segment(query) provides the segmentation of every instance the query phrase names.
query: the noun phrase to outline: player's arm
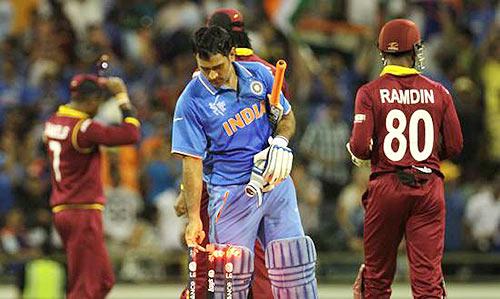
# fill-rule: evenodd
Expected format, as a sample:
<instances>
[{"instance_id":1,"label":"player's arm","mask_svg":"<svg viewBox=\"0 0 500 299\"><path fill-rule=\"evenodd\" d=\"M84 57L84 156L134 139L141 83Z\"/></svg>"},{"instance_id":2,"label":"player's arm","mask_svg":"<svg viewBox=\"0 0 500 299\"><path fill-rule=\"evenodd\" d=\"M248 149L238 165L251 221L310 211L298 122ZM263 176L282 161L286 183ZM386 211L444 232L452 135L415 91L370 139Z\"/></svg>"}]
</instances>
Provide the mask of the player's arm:
<instances>
[{"instance_id":1,"label":"player's arm","mask_svg":"<svg viewBox=\"0 0 500 299\"><path fill-rule=\"evenodd\" d=\"M106 85L108 89L113 95L117 102L122 113L122 121L119 125L109 126L103 125L90 119L84 121L75 127L78 132L76 138L73 138L73 143L76 148L80 147L87 148L96 145L115 146L133 144L138 142L140 137L140 123L138 119L134 117L131 104L128 95L126 86L122 79L115 77L111 77L106 80Z\"/></svg>"},{"instance_id":2,"label":"player's arm","mask_svg":"<svg viewBox=\"0 0 500 299\"><path fill-rule=\"evenodd\" d=\"M181 183L179 193L175 201L174 205L174 209L177 216L180 217L186 215L187 211L186 204L186 202L184 198L184 184Z\"/></svg>"},{"instance_id":3,"label":"player's arm","mask_svg":"<svg viewBox=\"0 0 500 299\"><path fill-rule=\"evenodd\" d=\"M287 114L284 114L280 121L278 123L275 132L275 136L282 136L286 138L289 140L292 138L295 133L296 127L296 122L295 117L293 112L290 107L290 109Z\"/></svg>"},{"instance_id":4,"label":"player's arm","mask_svg":"<svg viewBox=\"0 0 500 299\"><path fill-rule=\"evenodd\" d=\"M93 145L97 145L114 146L134 144L138 142L140 138L139 121L135 118L129 116L124 118L121 124L114 126L106 126L89 119L83 122L78 133L78 143L80 147L89 147Z\"/></svg>"},{"instance_id":5,"label":"player's arm","mask_svg":"<svg viewBox=\"0 0 500 299\"><path fill-rule=\"evenodd\" d=\"M460 153L462 149L463 145L463 137L460 124L452 98L450 94L445 90L445 95L446 99L445 101L446 105L444 111L443 122L441 127L442 145L439 154L439 158L443 160L454 157Z\"/></svg>"},{"instance_id":6,"label":"player's arm","mask_svg":"<svg viewBox=\"0 0 500 299\"><path fill-rule=\"evenodd\" d=\"M207 145L207 141L203 126L199 116L194 107L194 102L188 91L185 90L177 102L173 120L172 137L172 153L178 157L182 157L183 169L183 183L182 198L184 199L186 206L188 221L185 233L185 239L188 246L194 246L199 250L204 251L205 249L199 245L205 237L200 216L200 211L202 187L202 168L203 170L202 161Z\"/></svg>"},{"instance_id":7,"label":"player's arm","mask_svg":"<svg viewBox=\"0 0 500 299\"><path fill-rule=\"evenodd\" d=\"M203 251L203 248L197 244L199 244L204 240L205 234L201 227L203 227L200 216L200 212L202 188L202 160L198 158L188 156L184 156L182 161L183 165L183 181L184 187L183 196L186 206L188 220L188 224L185 235L187 245L194 246Z\"/></svg>"},{"instance_id":8,"label":"player's arm","mask_svg":"<svg viewBox=\"0 0 500 299\"><path fill-rule=\"evenodd\" d=\"M371 156L372 141L374 124L373 123L372 102L364 88L362 86L358 91L356 96L354 122L351 137L348 144L348 149L353 158L353 163L355 158L361 160L369 160Z\"/></svg>"}]
</instances>

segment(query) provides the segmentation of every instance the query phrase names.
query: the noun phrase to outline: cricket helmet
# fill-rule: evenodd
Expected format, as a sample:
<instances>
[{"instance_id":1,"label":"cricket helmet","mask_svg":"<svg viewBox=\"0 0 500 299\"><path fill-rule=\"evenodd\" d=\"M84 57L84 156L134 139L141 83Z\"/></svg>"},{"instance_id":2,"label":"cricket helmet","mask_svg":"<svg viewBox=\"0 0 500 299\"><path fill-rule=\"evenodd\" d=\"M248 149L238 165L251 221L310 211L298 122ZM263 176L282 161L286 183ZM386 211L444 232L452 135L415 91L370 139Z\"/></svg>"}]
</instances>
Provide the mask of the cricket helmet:
<instances>
[{"instance_id":1,"label":"cricket helmet","mask_svg":"<svg viewBox=\"0 0 500 299\"><path fill-rule=\"evenodd\" d=\"M416 24L410 20L406 19L394 19L385 24L380 31L377 45L379 50L383 53L393 54L414 51L415 55L415 67L419 69L423 69L423 46L419 30Z\"/></svg>"}]
</instances>

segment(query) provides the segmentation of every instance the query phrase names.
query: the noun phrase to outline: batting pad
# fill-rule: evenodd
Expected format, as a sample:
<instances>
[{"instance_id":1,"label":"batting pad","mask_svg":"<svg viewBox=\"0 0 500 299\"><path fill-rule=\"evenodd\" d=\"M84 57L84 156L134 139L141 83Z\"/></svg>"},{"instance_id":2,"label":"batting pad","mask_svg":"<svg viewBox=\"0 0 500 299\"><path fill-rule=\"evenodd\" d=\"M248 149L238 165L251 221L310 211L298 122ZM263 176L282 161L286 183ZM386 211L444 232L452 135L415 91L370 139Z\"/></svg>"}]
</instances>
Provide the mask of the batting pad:
<instances>
[{"instance_id":1,"label":"batting pad","mask_svg":"<svg viewBox=\"0 0 500 299\"><path fill-rule=\"evenodd\" d=\"M315 268L317 256L314 244L309 236L302 237L276 240L269 243L266 249L265 258L266 265L271 283L274 298L293 299L309 299L318 298L317 284L315 276Z\"/></svg>"},{"instance_id":2,"label":"batting pad","mask_svg":"<svg viewBox=\"0 0 500 299\"><path fill-rule=\"evenodd\" d=\"M246 299L248 295L254 269L254 259L253 254L247 247L221 244L213 244L215 250L219 251L219 255L218 257L214 257L212 261L212 265L215 270L215 273L210 273L210 268L208 275L214 275L215 287L215 298L218 299L230 298L239 299ZM231 290L232 295L227 294L228 289ZM227 277L229 273L233 273L230 278ZM219 256L223 251L224 256Z\"/></svg>"}]
</instances>

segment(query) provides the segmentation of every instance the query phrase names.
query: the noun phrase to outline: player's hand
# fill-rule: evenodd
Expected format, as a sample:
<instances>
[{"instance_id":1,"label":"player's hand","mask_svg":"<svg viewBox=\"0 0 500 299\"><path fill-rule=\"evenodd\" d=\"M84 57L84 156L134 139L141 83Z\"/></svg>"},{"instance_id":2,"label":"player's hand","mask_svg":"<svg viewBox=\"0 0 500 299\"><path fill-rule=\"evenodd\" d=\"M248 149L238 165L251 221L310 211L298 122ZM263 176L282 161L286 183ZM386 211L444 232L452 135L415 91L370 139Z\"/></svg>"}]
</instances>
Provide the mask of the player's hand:
<instances>
[{"instance_id":1,"label":"player's hand","mask_svg":"<svg viewBox=\"0 0 500 299\"><path fill-rule=\"evenodd\" d=\"M356 278L354 283L352 287L353 291L353 299L364 299L364 294L363 279L363 275L365 268L365 264L362 264L359 270Z\"/></svg>"},{"instance_id":2,"label":"player's hand","mask_svg":"<svg viewBox=\"0 0 500 299\"><path fill-rule=\"evenodd\" d=\"M351 156L351 159L354 165L358 167L369 167L371 162L370 160L364 160L356 157L352 152L350 148L350 144L348 142L346 145L347 150Z\"/></svg>"},{"instance_id":3,"label":"player's hand","mask_svg":"<svg viewBox=\"0 0 500 299\"><path fill-rule=\"evenodd\" d=\"M207 250L200 245L198 244L201 244L205 238L205 232L203 231L203 227L202 222L200 217L196 217L198 218L190 219L186 227L185 234L185 239L187 246L191 246L196 248L198 250L204 252Z\"/></svg>"},{"instance_id":4,"label":"player's hand","mask_svg":"<svg viewBox=\"0 0 500 299\"><path fill-rule=\"evenodd\" d=\"M180 217L186 214L187 212L187 208L185 200L183 196L183 192L181 191L177 197L174 205L174 209L177 216Z\"/></svg>"},{"instance_id":5,"label":"player's hand","mask_svg":"<svg viewBox=\"0 0 500 299\"><path fill-rule=\"evenodd\" d=\"M106 81L106 86L110 92L114 95L116 95L120 93L127 93L127 89L125 84L123 80L121 78L117 77L108 77Z\"/></svg>"},{"instance_id":6,"label":"player's hand","mask_svg":"<svg viewBox=\"0 0 500 299\"><path fill-rule=\"evenodd\" d=\"M245 188L245 192L247 196L252 197L257 196L257 203L258 208L262 203L263 197L263 193L271 191L274 187L274 185L271 185L264 180L263 173L265 169L267 157L269 151L269 147L255 155L253 160L254 164L249 182Z\"/></svg>"},{"instance_id":7,"label":"player's hand","mask_svg":"<svg viewBox=\"0 0 500 299\"><path fill-rule=\"evenodd\" d=\"M106 82L106 86L108 89L113 95L116 101L118 102L119 106L124 105L130 105L130 102L129 97L127 92L127 88L124 82L121 78L117 77L109 77Z\"/></svg>"},{"instance_id":8,"label":"player's hand","mask_svg":"<svg viewBox=\"0 0 500 299\"><path fill-rule=\"evenodd\" d=\"M280 120L282 119L284 110L283 106L280 104L277 106L270 105L270 109L268 119L269 117L269 120L274 127L276 127ZM267 95L269 101L270 98L270 95Z\"/></svg>"},{"instance_id":9,"label":"player's hand","mask_svg":"<svg viewBox=\"0 0 500 299\"><path fill-rule=\"evenodd\" d=\"M268 149L266 163L265 168L263 174L264 180L270 184L270 185L274 185L280 182L290 175L292 167L293 159L293 155L292 151L288 146L288 141L285 137L281 136L277 136L270 141L270 145Z\"/></svg>"}]
</instances>

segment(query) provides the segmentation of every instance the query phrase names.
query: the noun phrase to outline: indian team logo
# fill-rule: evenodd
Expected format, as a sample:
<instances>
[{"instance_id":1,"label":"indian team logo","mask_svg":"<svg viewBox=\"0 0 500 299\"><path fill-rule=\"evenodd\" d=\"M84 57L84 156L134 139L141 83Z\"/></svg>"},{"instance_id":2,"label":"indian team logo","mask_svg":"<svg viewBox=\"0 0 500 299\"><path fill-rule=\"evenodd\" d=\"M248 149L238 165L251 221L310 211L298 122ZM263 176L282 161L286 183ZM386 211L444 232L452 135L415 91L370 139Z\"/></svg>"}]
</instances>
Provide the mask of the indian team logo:
<instances>
[{"instance_id":1,"label":"indian team logo","mask_svg":"<svg viewBox=\"0 0 500 299\"><path fill-rule=\"evenodd\" d=\"M398 42L394 41L393 42L389 42L387 48L387 50L392 51L397 51L399 50L399 46Z\"/></svg>"},{"instance_id":2,"label":"indian team logo","mask_svg":"<svg viewBox=\"0 0 500 299\"><path fill-rule=\"evenodd\" d=\"M252 93L258 96L262 95L264 88L262 83L258 81L254 81L252 82L251 82L250 86Z\"/></svg>"}]
</instances>

